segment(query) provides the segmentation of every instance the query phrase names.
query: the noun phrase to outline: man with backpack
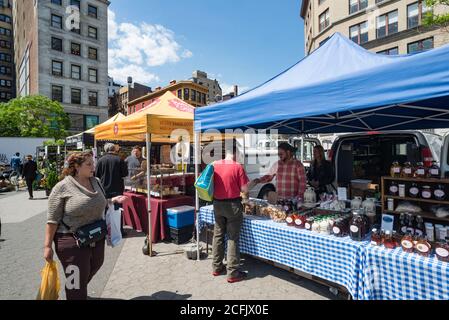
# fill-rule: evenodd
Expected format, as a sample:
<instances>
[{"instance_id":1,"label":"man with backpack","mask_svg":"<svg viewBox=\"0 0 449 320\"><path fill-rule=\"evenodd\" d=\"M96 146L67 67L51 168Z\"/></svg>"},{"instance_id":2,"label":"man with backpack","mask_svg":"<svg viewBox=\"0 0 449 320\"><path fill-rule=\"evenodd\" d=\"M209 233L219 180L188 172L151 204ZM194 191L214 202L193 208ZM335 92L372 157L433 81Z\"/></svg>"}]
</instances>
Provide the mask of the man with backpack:
<instances>
[{"instance_id":1,"label":"man with backpack","mask_svg":"<svg viewBox=\"0 0 449 320\"><path fill-rule=\"evenodd\" d=\"M22 161L20 157L20 153L18 152L13 156L11 158L10 165L12 170L15 172L19 175L20 175L21 171L20 173L21 169Z\"/></svg>"}]
</instances>

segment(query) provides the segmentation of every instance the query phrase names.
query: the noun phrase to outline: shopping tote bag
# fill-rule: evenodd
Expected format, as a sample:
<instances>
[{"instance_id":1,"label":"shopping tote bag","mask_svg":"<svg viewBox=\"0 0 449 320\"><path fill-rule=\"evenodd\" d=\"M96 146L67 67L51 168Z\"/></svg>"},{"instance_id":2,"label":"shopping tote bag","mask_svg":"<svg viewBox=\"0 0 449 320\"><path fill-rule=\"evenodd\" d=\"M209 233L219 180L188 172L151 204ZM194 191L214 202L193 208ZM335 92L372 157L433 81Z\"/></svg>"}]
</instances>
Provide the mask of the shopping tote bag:
<instances>
[{"instance_id":1,"label":"shopping tote bag","mask_svg":"<svg viewBox=\"0 0 449 320\"><path fill-rule=\"evenodd\" d=\"M113 205L110 205L106 214L106 221L108 233L107 240L107 245L113 247L118 246L122 240L121 226L122 212L123 209L120 208L116 210Z\"/></svg>"},{"instance_id":2,"label":"shopping tote bag","mask_svg":"<svg viewBox=\"0 0 449 320\"><path fill-rule=\"evenodd\" d=\"M214 169L213 164L209 164L198 178L196 182L195 181L195 186L198 192L199 198L205 201L213 201L214 187Z\"/></svg>"},{"instance_id":3,"label":"shopping tote bag","mask_svg":"<svg viewBox=\"0 0 449 320\"><path fill-rule=\"evenodd\" d=\"M57 265L55 261L53 261L50 263L47 262L45 266L41 272L41 283L39 291L36 300L58 300L59 298L60 283Z\"/></svg>"}]
</instances>

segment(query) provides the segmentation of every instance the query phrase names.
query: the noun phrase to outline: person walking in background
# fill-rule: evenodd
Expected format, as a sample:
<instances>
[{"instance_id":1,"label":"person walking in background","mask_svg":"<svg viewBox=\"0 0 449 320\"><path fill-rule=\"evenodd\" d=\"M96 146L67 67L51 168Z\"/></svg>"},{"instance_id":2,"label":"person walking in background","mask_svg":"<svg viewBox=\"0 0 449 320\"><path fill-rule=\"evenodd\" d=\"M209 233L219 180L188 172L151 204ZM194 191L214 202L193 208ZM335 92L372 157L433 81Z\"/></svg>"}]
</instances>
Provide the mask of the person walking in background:
<instances>
[{"instance_id":1,"label":"person walking in background","mask_svg":"<svg viewBox=\"0 0 449 320\"><path fill-rule=\"evenodd\" d=\"M32 200L34 199L33 194L33 182L35 181L37 174L37 165L35 161L34 162L31 154L26 157L27 161L23 164L22 176L26 181L27 186L29 194L29 199Z\"/></svg>"},{"instance_id":2,"label":"person walking in background","mask_svg":"<svg viewBox=\"0 0 449 320\"><path fill-rule=\"evenodd\" d=\"M18 152L13 156L11 158L10 165L12 170L18 174L19 176L21 173L20 168L22 164L22 161L20 157L20 153Z\"/></svg>"},{"instance_id":3,"label":"person walking in background","mask_svg":"<svg viewBox=\"0 0 449 320\"><path fill-rule=\"evenodd\" d=\"M82 227L103 219L108 202L98 179L94 178L94 162L91 152L78 152L69 156L63 174L65 178L55 186L49 198L47 223L45 235L44 250L44 259L48 262L52 262L54 254L52 243L54 243L56 253L63 266L66 277L73 276L75 266L79 272L79 282L71 288L68 281L65 289L67 300L84 300L88 299L87 288L89 283L102 266L104 261L105 239L100 240L87 247L80 248L75 239L73 233ZM115 197L111 199L112 203L117 203L123 201L122 197Z\"/></svg>"},{"instance_id":4,"label":"person walking in background","mask_svg":"<svg viewBox=\"0 0 449 320\"><path fill-rule=\"evenodd\" d=\"M135 146L132 151L132 154L128 157L126 158L125 162L126 162L129 174L129 177L132 177L139 173L139 172L141 168L142 162L144 159L142 156L142 151L141 147L137 146Z\"/></svg>"},{"instance_id":5,"label":"person walking in background","mask_svg":"<svg viewBox=\"0 0 449 320\"><path fill-rule=\"evenodd\" d=\"M246 273L240 271L240 258L239 241L240 233L243 221L243 210L241 192L248 193L247 187L249 180L241 164L236 162L237 147L235 139L231 146L226 145L226 154L224 160L214 162L214 202L215 222L213 244L213 276L218 276L226 274L226 268L223 263L225 252L225 236L228 235L227 248L227 269L228 277L227 282L232 283L241 281L246 278Z\"/></svg>"},{"instance_id":6,"label":"person walking in background","mask_svg":"<svg viewBox=\"0 0 449 320\"><path fill-rule=\"evenodd\" d=\"M120 150L118 145L115 145L111 143L107 143L104 148L106 154L101 157L97 162L95 176L99 178L104 188L107 200L118 196L122 196L124 192L124 178L128 176L128 169L125 162L118 155ZM122 235L125 236L123 225L121 227ZM115 209L119 210L119 205L116 204Z\"/></svg>"}]
</instances>

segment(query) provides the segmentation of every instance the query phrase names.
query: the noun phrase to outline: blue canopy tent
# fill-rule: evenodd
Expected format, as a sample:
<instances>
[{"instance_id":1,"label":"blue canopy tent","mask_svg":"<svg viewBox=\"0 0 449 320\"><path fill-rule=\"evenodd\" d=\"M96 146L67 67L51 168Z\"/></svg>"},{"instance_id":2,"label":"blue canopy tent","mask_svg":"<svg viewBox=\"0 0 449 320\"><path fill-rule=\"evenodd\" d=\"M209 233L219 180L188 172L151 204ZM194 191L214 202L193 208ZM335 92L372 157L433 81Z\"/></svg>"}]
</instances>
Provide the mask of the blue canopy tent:
<instances>
[{"instance_id":1,"label":"blue canopy tent","mask_svg":"<svg viewBox=\"0 0 449 320\"><path fill-rule=\"evenodd\" d=\"M195 131L235 129L277 129L279 133L332 133L383 130L441 128L449 126L449 46L443 47L412 55L391 56L376 54L366 50L337 32L321 47L284 72L256 88L234 99L208 107L195 109Z\"/></svg>"},{"instance_id":2,"label":"blue canopy tent","mask_svg":"<svg viewBox=\"0 0 449 320\"><path fill-rule=\"evenodd\" d=\"M389 56L371 53L340 34L336 32L325 44L284 72L246 93L229 101L195 110L195 156L199 160L199 133L210 130L218 130L223 132L227 129L275 129L282 134L333 133L390 130L439 128L449 127L449 45L414 55ZM199 239L199 229L197 224L197 239ZM198 165L196 165L196 175L198 178ZM197 196L197 210L199 205Z\"/></svg>"}]
</instances>

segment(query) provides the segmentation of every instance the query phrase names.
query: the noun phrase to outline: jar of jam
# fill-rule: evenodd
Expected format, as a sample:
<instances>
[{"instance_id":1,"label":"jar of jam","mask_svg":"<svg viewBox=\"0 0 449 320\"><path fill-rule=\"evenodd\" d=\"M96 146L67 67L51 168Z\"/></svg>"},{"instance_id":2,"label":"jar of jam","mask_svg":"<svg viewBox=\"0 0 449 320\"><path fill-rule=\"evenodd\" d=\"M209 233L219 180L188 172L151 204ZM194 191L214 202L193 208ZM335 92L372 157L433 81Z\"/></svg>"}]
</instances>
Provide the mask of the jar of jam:
<instances>
[{"instance_id":1,"label":"jar of jam","mask_svg":"<svg viewBox=\"0 0 449 320\"><path fill-rule=\"evenodd\" d=\"M415 250L419 255L427 257L430 255L431 251L431 246L429 242L424 238L422 238L418 240L415 246Z\"/></svg>"},{"instance_id":2,"label":"jar of jam","mask_svg":"<svg viewBox=\"0 0 449 320\"><path fill-rule=\"evenodd\" d=\"M338 218L334 223L332 227L332 233L337 237L344 237L348 235L349 233L349 219L347 218Z\"/></svg>"},{"instance_id":3,"label":"jar of jam","mask_svg":"<svg viewBox=\"0 0 449 320\"><path fill-rule=\"evenodd\" d=\"M428 175L430 178L434 178L439 179L440 177L440 168L437 163L436 161L432 161L432 166L429 168Z\"/></svg>"},{"instance_id":4,"label":"jar of jam","mask_svg":"<svg viewBox=\"0 0 449 320\"><path fill-rule=\"evenodd\" d=\"M390 195L395 196L397 196L399 191L398 185L395 181L391 182L389 189L390 193Z\"/></svg>"},{"instance_id":5,"label":"jar of jam","mask_svg":"<svg viewBox=\"0 0 449 320\"><path fill-rule=\"evenodd\" d=\"M426 178L427 176L427 169L422 162L418 162L416 168L415 173L415 177L418 178Z\"/></svg>"},{"instance_id":6,"label":"jar of jam","mask_svg":"<svg viewBox=\"0 0 449 320\"><path fill-rule=\"evenodd\" d=\"M305 215L296 215L294 219L294 225L296 228L303 229L305 228L305 225L307 218Z\"/></svg>"},{"instance_id":7,"label":"jar of jam","mask_svg":"<svg viewBox=\"0 0 449 320\"><path fill-rule=\"evenodd\" d=\"M410 162L405 162L401 172L401 177L405 178L409 178L413 177L413 168Z\"/></svg>"},{"instance_id":8,"label":"jar of jam","mask_svg":"<svg viewBox=\"0 0 449 320\"><path fill-rule=\"evenodd\" d=\"M362 213L358 211L354 211L353 213L353 217L350 222L350 236L352 240L359 241L363 241L367 232L367 230L368 224L366 219Z\"/></svg>"},{"instance_id":9,"label":"jar of jam","mask_svg":"<svg viewBox=\"0 0 449 320\"><path fill-rule=\"evenodd\" d=\"M371 239L371 245L376 246L380 246L382 243L382 239L381 234L376 228L372 230Z\"/></svg>"},{"instance_id":10,"label":"jar of jam","mask_svg":"<svg viewBox=\"0 0 449 320\"><path fill-rule=\"evenodd\" d=\"M421 192L421 197L424 199L431 199L433 194L433 191L431 187L429 186L423 186Z\"/></svg>"},{"instance_id":11,"label":"jar of jam","mask_svg":"<svg viewBox=\"0 0 449 320\"><path fill-rule=\"evenodd\" d=\"M306 230L311 231L312 229L312 228L314 221L314 217L310 217L306 219L305 228Z\"/></svg>"},{"instance_id":12,"label":"jar of jam","mask_svg":"<svg viewBox=\"0 0 449 320\"><path fill-rule=\"evenodd\" d=\"M395 178L399 178L401 174L401 169L402 169L400 165L399 166L399 162L395 161L396 162L393 162L391 167L390 169L390 173L391 177Z\"/></svg>"},{"instance_id":13,"label":"jar of jam","mask_svg":"<svg viewBox=\"0 0 449 320\"><path fill-rule=\"evenodd\" d=\"M433 195L434 193L434 198L437 200L444 200L446 198L445 189L443 185L439 184L439 186L438 184L434 190Z\"/></svg>"},{"instance_id":14,"label":"jar of jam","mask_svg":"<svg viewBox=\"0 0 449 320\"><path fill-rule=\"evenodd\" d=\"M417 183L412 183L409 189L409 193L408 191L409 196L413 198L417 198L419 196L420 192L420 190Z\"/></svg>"},{"instance_id":15,"label":"jar of jam","mask_svg":"<svg viewBox=\"0 0 449 320\"><path fill-rule=\"evenodd\" d=\"M288 215L286 219L286 222L288 226L294 226L294 222L296 218L296 215Z\"/></svg>"},{"instance_id":16,"label":"jar of jam","mask_svg":"<svg viewBox=\"0 0 449 320\"><path fill-rule=\"evenodd\" d=\"M447 238L445 239L447 240L438 242L435 247L435 252L438 259L439 260L445 262L449 262L449 244L448 242L449 238Z\"/></svg>"},{"instance_id":17,"label":"jar of jam","mask_svg":"<svg viewBox=\"0 0 449 320\"><path fill-rule=\"evenodd\" d=\"M395 249L396 247L396 242L394 239L390 230L386 230L385 233L384 239L383 240L383 244L385 248L391 249Z\"/></svg>"},{"instance_id":18,"label":"jar of jam","mask_svg":"<svg viewBox=\"0 0 449 320\"><path fill-rule=\"evenodd\" d=\"M401 246L403 251L409 253L413 253L414 251L414 242L413 238L410 233L407 233L401 240Z\"/></svg>"}]
</instances>

